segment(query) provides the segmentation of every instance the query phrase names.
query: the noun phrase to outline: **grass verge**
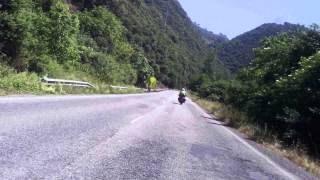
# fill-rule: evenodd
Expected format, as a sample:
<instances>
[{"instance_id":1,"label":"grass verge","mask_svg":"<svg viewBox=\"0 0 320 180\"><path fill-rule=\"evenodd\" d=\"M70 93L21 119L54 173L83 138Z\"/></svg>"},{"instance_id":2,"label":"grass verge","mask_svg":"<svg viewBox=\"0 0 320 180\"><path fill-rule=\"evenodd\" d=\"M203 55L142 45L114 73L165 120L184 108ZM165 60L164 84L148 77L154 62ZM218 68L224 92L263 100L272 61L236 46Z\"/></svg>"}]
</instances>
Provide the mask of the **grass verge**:
<instances>
[{"instance_id":1,"label":"grass verge","mask_svg":"<svg viewBox=\"0 0 320 180\"><path fill-rule=\"evenodd\" d=\"M86 79L79 79L85 81L93 81L96 87L94 88L84 88L65 86L49 86L42 84L38 75L34 73L30 73L26 72L18 73L12 69L6 66L0 64L0 96L8 95L25 94L39 95L56 94L121 94L138 93L142 93L143 91L142 89L131 86L127 86L127 89L116 89L111 87L110 85L104 84L92 78ZM70 74L74 76L67 78L76 80L80 77L87 77L85 76Z\"/></svg>"},{"instance_id":2,"label":"grass verge","mask_svg":"<svg viewBox=\"0 0 320 180\"><path fill-rule=\"evenodd\" d=\"M212 114L220 120L224 122L229 126L235 128L241 132L245 134L251 139L269 149L275 153L292 161L302 167L307 171L311 173L316 176L320 177L320 163L319 159L310 156L302 145L287 146L283 145L281 141L270 133L267 129L262 129L252 124L250 124L248 118L245 113L239 111L227 105L221 103L209 101L204 99L202 99L191 93L191 99L196 103L203 108L208 112Z\"/></svg>"}]
</instances>

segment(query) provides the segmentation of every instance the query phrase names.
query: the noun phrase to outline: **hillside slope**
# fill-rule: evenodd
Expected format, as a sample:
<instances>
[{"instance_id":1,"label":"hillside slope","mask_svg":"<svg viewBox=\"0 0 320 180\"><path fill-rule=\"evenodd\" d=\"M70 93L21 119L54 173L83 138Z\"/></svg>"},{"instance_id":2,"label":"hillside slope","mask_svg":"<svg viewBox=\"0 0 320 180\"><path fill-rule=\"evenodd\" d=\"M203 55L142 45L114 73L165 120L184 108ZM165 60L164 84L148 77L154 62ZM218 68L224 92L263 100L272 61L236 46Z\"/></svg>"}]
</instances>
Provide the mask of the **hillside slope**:
<instances>
[{"instance_id":1,"label":"hillside slope","mask_svg":"<svg viewBox=\"0 0 320 180\"><path fill-rule=\"evenodd\" d=\"M209 47L214 48L215 48L223 44L223 43L227 43L229 40L227 36L221 33L220 34L216 34L206 29L201 27L198 25L195 26L198 27L199 30L202 36L205 40L209 46Z\"/></svg>"},{"instance_id":2,"label":"hillside slope","mask_svg":"<svg viewBox=\"0 0 320 180\"><path fill-rule=\"evenodd\" d=\"M165 0L161 1L151 0L125 1L112 0L106 1L80 1L74 0L73 4L77 6L81 9L89 9L95 6L104 6L115 14L123 23L127 30L126 34L128 41L142 49L145 53L155 71L156 75L162 82L170 87L180 87L185 86L188 80L195 74L201 73L204 67L203 63L211 49L207 41L198 28L190 19L177 0ZM217 69L223 74L225 69L221 63L213 59L217 65ZM211 45L213 43L211 39Z\"/></svg>"},{"instance_id":3,"label":"hillside slope","mask_svg":"<svg viewBox=\"0 0 320 180\"><path fill-rule=\"evenodd\" d=\"M212 79L222 79L229 76L229 69L234 72L240 68L249 64L254 55L252 49L258 47L261 40L265 38L283 32L296 31L304 27L298 25L286 24L282 25L274 24L266 24L233 39L229 40L222 34L218 35L200 27L192 22L177 0L134 0L123 1L115 0L49 0L43 1L23 0L0 2L0 62L14 68L19 72L34 72L41 76L46 75L59 78L87 79L82 77L90 77L89 81L98 81L108 84L132 84L143 86L147 76L155 75L165 86L178 88L186 86L192 77L205 74Z\"/></svg>"},{"instance_id":4,"label":"hillside slope","mask_svg":"<svg viewBox=\"0 0 320 180\"><path fill-rule=\"evenodd\" d=\"M177 0L165 0L161 1L149 0L124 1L114 0L49 0L43 1L23 0L0 2L0 62L8 65L20 72L34 72L41 76L46 75L61 78L85 79L89 75L91 80L96 80L104 83L129 84L143 85L146 77L154 74L161 82L170 87L184 87L193 75L201 74L205 68L204 62L207 62L211 49L210 44L217 43L207 39L190 19ZM218 77L223 77L227 70L218 60L212 58L212 70L217 71Z\"/></svg>"},{"instance_id":5,"label":"hillside slope","mask_svg":"<svg viewBox=\"0 0 320 180\"><path fill-rule=\"evenodd\" d=\"M264 24L254 29L236 37L233 39L225 43L217 49L218 58L222 62L233 72L237 72L241 68L247 66L254 58L254 54L253 49L260 46L262 40L268 37L275 36L284 32L293 33L306 28L303 26L288 23L280 24L270 23L268 24Z\"/></svg>"}]
</instances>

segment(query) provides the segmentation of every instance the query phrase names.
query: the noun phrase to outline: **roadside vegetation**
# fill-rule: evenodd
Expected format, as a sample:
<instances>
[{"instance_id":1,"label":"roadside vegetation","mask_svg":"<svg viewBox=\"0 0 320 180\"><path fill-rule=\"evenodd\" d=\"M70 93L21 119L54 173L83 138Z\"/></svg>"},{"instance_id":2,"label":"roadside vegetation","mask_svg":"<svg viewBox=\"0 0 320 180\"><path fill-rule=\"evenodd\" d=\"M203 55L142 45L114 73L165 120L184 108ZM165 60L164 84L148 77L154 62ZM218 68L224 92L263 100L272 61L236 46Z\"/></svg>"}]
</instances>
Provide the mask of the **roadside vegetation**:
<instances>
[{"instance_id":1,"label":"roadside vegetation","mask_svg":"<svg viewBox=\"0 0 320 180\"><path fill-rule=\"evenodd\" d=\"M244 134L250 139L262 145L273 152L292 161L316 176L320 176L320 162L318 158L313 156L308 153L308 148L302 143L297 144L293 145L287 145L274 134L267 129L267 127L263 128L251 123L247 114L229 105L224 104L219 102L205 99L200 97L196 95L197 94L192 92L191 99L207 111L216 117L218 121L222 121L225 125L236 129L240 132Z\"/></svg>"},{"instance_id":2,"label":"roadside vegetation","mask_svg":"<svg viewBox=\"0 0 320 180\"><path fill-rule=\"evenodd\" d=\"M18 73L13 69L7 66L0 64L0 96L7 95L31 94L33 95L62 94L115 94L136 93L140 93L145 90L136 87L132 85L126 85L127 89L120 89L114 88L107 84L104 84L98 81L94 81L94 79L86 79L88 78L82 79L87 81L94 82L95 86L94 88L86 88L72 87L59 85L53 86L48 86L41 82L40 77L36 73L22 72Z\"/></svg>"},{"instance_id":3,"label":"roadside vegetation","mask_svg":"<svg viewBox=\"0 0 320 180\"><path fill-rule=\"evenodd\" d=\"M208 44L197 26L189 19L177 1L141 1L137 2L125 1L87 1L73 0L69 1L59 0L6 0L0 3L0 64L11 67L20 77L22 72L29 76L47 77L54 78L80 80L87 80L93 84L131 85L145 88L148 77L154 76L164 85L172 88L185 86L192 76L204 70L204 61L208 64L218 77L228 74L228 70L216 58L210 58L209 53L212 49ZM8 84L2 84L2 92L10 93L9 89L15 88L16 86L4 87ZM38 93L39 89L29 88L28 92ZM23 92L20 88L14 91ZM212 34L212 36L219 38L220 36Z\"/></svg>"},{"instance_id":4,"label":"roadside vegetation","mask_svg":"<svg viewBox=\"0 0 320 180\"><path fill-rule=\"evenodd\" d=\"M196 92L201 97L211 101L220 102L211 104L209 110L214 112L220 118L234 127L239 128L251 137L258 141L277 150L285 156L304 166L308 170L319 175L320 139L320 103L320 32L318 27L316 25L310 29L299 33L291 34L284 33L264 40L261 47L255 49L255 60L246 68L239 73L234 80L223 80L215 81L204 75L195 78L189 85L192 90Z\"/></svg>"},{"instance_id":5,"label":"roadside vegetation","mask_svg":"<svg viewBox=\"0 0 320 180\"><path fill-rule=\"evenodd\" d=\"M92 91L101 93L117 91L104 88L108 84L135 86L133 85L143 86L146 78L154 74L153 68L150 66L149 61L144 55L143 51L127 41L125 35L126 30L121 21L107 9L99 6L87 10L79 11L72 11L69 5L61 0L38 1L32 0L14 0L0 5L0 23L0 94L29 93L40 94L54 91L56 93L58 88L45 88L39 84L40 77L47 76L53 78L69 79L87 81L95 84L99 90L85 90L82 92ZM63 88L62 92L68 92L70 88ZM70 90L75 93L80 90Z\"/></svg>"},{"instance_id":6,"label":"roadside vegetation","mask_svg":"<svg viewBox=\"0 0 320 180\"><path fill-rule=\"evenodd\" d=\"M12 69L6 66L0 64L0 95L5 95L9 93L12 94L28 93L32 92L35 93L39 93L43 91L41 87L40 80L36 74L34 73L23 72L21 73L17 73Z\"/></svg>"}]
</instances>

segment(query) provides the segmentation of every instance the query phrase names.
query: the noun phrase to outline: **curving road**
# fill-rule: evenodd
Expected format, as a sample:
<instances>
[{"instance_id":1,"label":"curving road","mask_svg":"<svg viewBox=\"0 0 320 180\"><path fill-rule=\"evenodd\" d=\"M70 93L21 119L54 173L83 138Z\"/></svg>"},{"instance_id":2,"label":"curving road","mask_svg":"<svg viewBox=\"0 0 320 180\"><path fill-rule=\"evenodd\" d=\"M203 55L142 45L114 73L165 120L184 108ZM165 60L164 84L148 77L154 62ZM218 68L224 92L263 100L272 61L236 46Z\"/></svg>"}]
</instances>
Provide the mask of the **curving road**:
<instances>
[{"instance_id":1,"label":"curving road","mask_svg":"<svg viewBox=\"0 0 320 180\"><path fill-rule=\"evenodd\" d=\"M271 179L317 179L288 161L280 158L250 141L244 140L232 130L222 125L213 119L190 100L182 106L176 103L177 91L166 91L157 93L134 95L81 96L8 97L0 97L0 179L131 179L161 179L165 180L186 179L204 180L209 179L252 179L256 180Z\"/></svg>"}]
</instances>

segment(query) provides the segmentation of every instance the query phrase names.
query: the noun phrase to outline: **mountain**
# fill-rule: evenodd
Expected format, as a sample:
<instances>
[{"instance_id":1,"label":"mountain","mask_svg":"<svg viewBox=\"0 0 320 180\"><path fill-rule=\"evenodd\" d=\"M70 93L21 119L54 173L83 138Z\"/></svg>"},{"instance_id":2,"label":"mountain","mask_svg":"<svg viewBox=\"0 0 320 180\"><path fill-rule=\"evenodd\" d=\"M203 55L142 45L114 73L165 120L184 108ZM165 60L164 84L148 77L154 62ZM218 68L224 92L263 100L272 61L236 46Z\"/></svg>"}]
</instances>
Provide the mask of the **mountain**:
<instances>
[{"instance_id":1,"label":"mountain","mask_svg":"<svg viewBox=\"0 0 320 180\"><path fill-rule=\"evenodd\" d=\"M233 72L237 72L241 68L247 66L254 58L254 53L253 49L259 47L262 40L268 37L275 36L281 33L287 32L288 33L294 33L298 31L307 29L303 26L294 24L286 23L282 24L268 23L269 24L264 24L250 31L238 36L231 40L226 42L217 48L217 53L218 59L222 62Z\"/></svg>"},{"instance_id":2,"label":"mountain","mask_svg":"<svg viewBox=\"0 0 320 180\"><path fill-rule=\"evenodd\" d=\"M177 0L146 0L126 1L112 0L104 1L100 0L92 1L86 1L72 0L72 4L81 10L93 8L95 6L104 6L119 18L127 29L126 36L129 42L142 49L152 65L159 80L170 87L181 87L186 85L188 81L194 74L198 74L202 72L204 67L204 62L211 50L211 46L215 46L220 42L224 41L224 37L216 36L207 32L205 36L202 30L192 22ZM220 69L225 69L221 63L213 59L221 73L225 73Z\"/></svg>"},{"instance_id":3,"label":"mountain","mask_svg":"<svg viewBox=\"0 0 320 180\"><path fill-rule=\"evenodd\" d=\"M210 72L219 77L223 77L228 71L216 58L210 60L212 47L225 40L202 30L192 22L177 0L67 0L20 0L14 1L6 0L0 2L0 63L8 65L20 72L34 72L40 75L47 75L52 77L63 78L71 77L78 80L88 76L92 79L109 84L128 84L143 85L146 77L154 75L165 85L171 87L184 87L193 76L203 73L205 69L205 64L210 64Z\"/></svg>"},{"instance_id":4,"label":"mountain","mask_svg":"<svg viewBox=\"0 0 320 180\"><path fill-rule=\"evenodd\" d=\"M195 25L198 29L208 45L209 45L210 48L215 48L229 41L228 37L225 35L221 33L220 34L216 34L206 29L199 26L200 25L195 24Z\"/></svg>"},{"instance_id":5,"label":"mountain","mask_svg":"<svg viewBox=\"0 0 320 180\"><path fill-rule=\"evenodd\" d=\"M35 72L38 76L47 75L51 77L81 79L88 77L94 81L110 84L132 84L143 86L147 76L155 75L165 86L178 88L186 86L190 80L197 76L205 74L212 79L222 79L229 76L229 69L234 72L246 65L253 59L252 49L258 47L261 40L267 37L283 32L297 31L303 26L288 24L281 25L275 24L265 24L251 31L230 40L223 34L216 34L200 27L192 22L177 0L128 0L124 1L116 0L48 0L42 1L34 0L0 1L0 63L8 65L20 72Z\"/></svg>"}]
</instances>

